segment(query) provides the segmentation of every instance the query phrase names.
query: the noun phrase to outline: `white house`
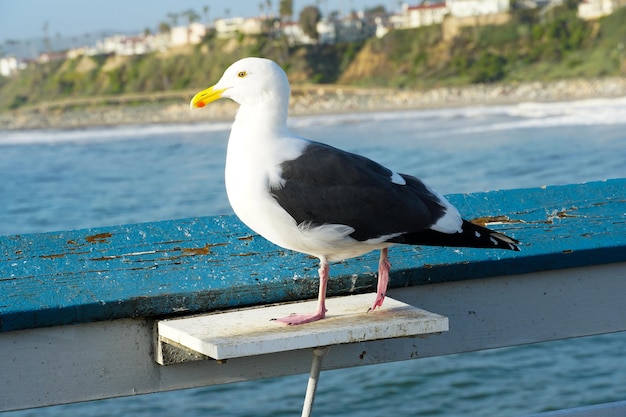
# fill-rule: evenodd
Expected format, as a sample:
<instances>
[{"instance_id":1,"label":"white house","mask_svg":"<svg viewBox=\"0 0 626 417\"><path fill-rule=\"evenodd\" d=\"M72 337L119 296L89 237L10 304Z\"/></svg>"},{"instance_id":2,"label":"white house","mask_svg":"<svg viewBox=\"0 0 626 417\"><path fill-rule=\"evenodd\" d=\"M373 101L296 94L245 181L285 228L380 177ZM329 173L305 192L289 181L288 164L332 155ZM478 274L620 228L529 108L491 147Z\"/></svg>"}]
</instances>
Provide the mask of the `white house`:
<instances>
[{"instance_id":1,"label":"white house","mask_svg":"<svg viewBox=\"0 0 626 417\"><path fill-rule=\"evenodd\" d=\"M167 49L170 43L170 34L162 33L144 35L140 34L135 36L130 36L119 34L106 37L97 41L95 47L89 46L85 46L71 49L67 51L67 57L71 59L83 55L91 56L101 54L132 55L137 55L149 53L153 51L161 51Z\"/></svg>"},{"instance_id":2,"label":"white house","mask_svg":"<svg viewBox=\"0 0 626 417\"><path fill-rule=\"evenodd\" d=\"M451 15L455 17L467 17L494 14L505 13L510 11L510 0L448 0L447 4Z\"/></svg>"},{"instance_id":3,"label":"white house","mask_svg":"<svg viewBox=\"0 0 626 417\"><path fill-rule=\"evenodd\" d=\"M150 34L145 36L145 40L150 50L155 51L163 51L167 49L170 44L171 38L170 34L166 33L158 33L154 34Z\"/></svg>"},{"instance_id":4,"label":"white house","mask_svg":"<svg viewBox=\"0 0 626 417\"><path fill-rule=\"evenodd\" d=\"M389 17L385 17L377 16L375 19L375 23L376 27L375 31L375 35L378 39L383 37L391 30L392 26L390 22Z\"/></svg>"},{"instance_id":5,"label":"white house","mask_svg":"<svg viewBox=\"0 0 626 417\"><path fill-rule=\"evenodd\" d=\"M428 26L434 24L441 24L446 14L450 12L445 2L441 3L432 3L426 2L416 6L412 6L407 9L408 15L408 23L410 28L413 28L423 26Z\"/></svg>"},{"instance_id":6,"label":"white house","mask_svg":"<svg viewBox=\"0 0 626 417\"><path fill-rule=\"evenodd\" d=\"M442 23L444 17L451 11L445 2L432 2L426 1L417 6L410 6L406 3L402 4L402 9L400 12L390 16L389 21L390 26L396 29L409 29L438 24ZM377 36L382 37L388 30L383 29L380 20L377 20Z\"/></svg>"},{"instance_id":7,"label":"white house","mask_svg":"<svg viewBox=\"0 0 626 417\"><path fill-rule=\"evenodd\" d=\"M260 35L266 32L265 19L258 17L248 18L244 19L244 20L240 26L239 31L244 34L249 35Z\"/></svg>"},{"instance_id":8,"label":"white house","mask_svg":"<svg viewBox=\"0 0 626 417\"><path fill-rule=\"evenodd\" d=\"M374 23L368 20L361 14L357 15L351 15L336 22L336 42L353 42L367 39L375 35L376 27Z\"/></svg>"},{"instance_id":9,"label":"white house","mask_svg":"<svg viewBox=\"0 0 626 417\"><path fill-rule=\"evenodd\" d=\"M311 39L307 34L305 34L300 25L296 22L286 22L281 25L282 34L286 37L287 41L290 45L314 44L315 40Z\"/></svg>"},{"instance_id":10,"label":"white house","mask_svg":"<svg viewBox=\"0 0 626 417\"><path fill-rule=\"evenodd\" d=\"M94 55L97 53L97 49L84 46L80 47L74 48L68 50L67 53L67 58L70 59L74 59L80 56L87 55Z\"/></svg>"},{"instance_id":11,"label":"white house","mask_svg":"<svg viewBox=\"0 0 626 417\"><path fill-rule=\"evenodd\" d=\"M234 36L238 32L240 32L245 20L243 17L235 17L231 18L224 18L215 20L215 27L216 33L218 38L228 38Z\"/></svg>"},{"instance_id":12,"label":"white house","mask_svg":"<svg viewBox=\"0 0 626 417\"><path fill-rule=\"evenodd\" d=\"M337 31L336 22L331 20L323 19L318 22L316 27L318 34L318 39L319 43L324 44L334 44L337 39Z\"/></svg>"},{"instance_id":13,"label":"white house","mask_svg":"<svg viewBox=\"0 0 626 417\"><path fill-rule=\"evenodd\" d=\"M0 60L0 75L7 77L14 75L19 71L26 68L26 63L20 60L15 57L2 57Z\"/></svg>"},{"instance_id":14,"label":"white house","mask_svg":"<svg viewBox=\"0 0 626 417\"><path fill-rule=\"evenodd\" d=\"M96 46L100 53L108 54L112 53L118 55L135 55L149 53L151 49L144 36L112 35L96 42Z\"/></svg>"},{"instance_id":15,"label":"white house","mask_svg":"<svg viewBox=\"0 0 626 417\"><path fill-rule=\"evenodd\" d=\"M407 29L436 24L441 24L445 16L450 12L445 2L430 2L426 1L416 6L409 6L408 4L404 3L400 12L390 16L389 21L390 25L395 29ZM379 20L377 23L380 26Z\"/></svg>"},{"instance_id":16,"label":"white house","mask_svg":"<svg viewBox=\"0 0 626 417\"><path fill-rule=\"evenodd\" d=\"M37 57L37 62L42 63L46 63L54 61L64 60L67 59L67 53L64 51L60 52L47 52L40 54L38 58Z\"/></svg>"},{"instance_id":17,"label":"white house","mask_svg":"<svg viewBox=\"0 0 626 417\"><path fill-rule=\"evenodd\" d=\"M205 25L197 22L193 22L188 26L182 26L172 27L170 31L170 45L174 47L179 46L191 44L197 44L201 42L207 31Z\"/></svg>"},{"instance_id":18,"label":"white house","mask_svg":"<svg viewBox=\"0 0 626 417\"><path fill-rule=\"evenodd\" d=\"M595 19L608 15L614 12L619 6L618 2L615 0L584 0L579 3L578 8L578 17L584 20L588 20Z\"/></svg>"}]
</instances>

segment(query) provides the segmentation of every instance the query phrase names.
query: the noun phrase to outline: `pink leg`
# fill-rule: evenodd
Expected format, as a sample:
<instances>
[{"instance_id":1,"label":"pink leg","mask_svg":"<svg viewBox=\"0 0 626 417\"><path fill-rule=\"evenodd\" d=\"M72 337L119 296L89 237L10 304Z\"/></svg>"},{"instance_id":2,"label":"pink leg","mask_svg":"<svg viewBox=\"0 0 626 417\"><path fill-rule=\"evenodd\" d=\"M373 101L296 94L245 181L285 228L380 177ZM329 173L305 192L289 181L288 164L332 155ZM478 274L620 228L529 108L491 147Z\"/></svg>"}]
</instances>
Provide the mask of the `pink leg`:
<instances>
[{"instance_id":1,"label":"pink leg","mask_svg":"<svg viewBox=\"0 0 626 417\"><path fill-rule=\"evenodd\" d=\"M325 259L320 261L320 267L318 271L320 279L318 302L316 313L310 314L293 314L286 317L275 319L278 321L290 325L298 325L313 322L324 318L327 311L325 307L326 290L329 277L329 265Z\"/></svg>"},{"instance_id":2,"label":"pink leg","mask_svg":"<svg viewBox=\"0 0 626 417\"><path fill-rule=\"evenodd\" d=\"M391 265L388 259L388 248L381 249L378 272L378 277L377 294L375 302L372 306L368 311L374 310L378 307L381 307L385 298L389 280L389 272Z\"/></svg>"}]
</instances>

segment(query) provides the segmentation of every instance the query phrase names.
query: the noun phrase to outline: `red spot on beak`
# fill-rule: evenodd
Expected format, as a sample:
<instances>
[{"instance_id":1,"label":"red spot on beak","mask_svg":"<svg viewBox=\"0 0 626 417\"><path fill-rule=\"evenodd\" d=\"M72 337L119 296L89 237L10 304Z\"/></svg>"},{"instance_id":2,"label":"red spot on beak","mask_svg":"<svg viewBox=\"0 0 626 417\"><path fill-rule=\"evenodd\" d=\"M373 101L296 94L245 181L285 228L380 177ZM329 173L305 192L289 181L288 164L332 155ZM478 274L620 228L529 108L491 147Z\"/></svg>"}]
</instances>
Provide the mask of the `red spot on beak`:
<instances>
[{"instance_id":1,"label":"red spot on beak","mask_svg":"<svg viewBox=\"0 0 626 417\"><path fill-rule=\"evenodd\" d=\"M206 104L204 102L200 101L201 102L196 103L196 106L200 108L204 107Z\"/></svg>"}]
</instances>

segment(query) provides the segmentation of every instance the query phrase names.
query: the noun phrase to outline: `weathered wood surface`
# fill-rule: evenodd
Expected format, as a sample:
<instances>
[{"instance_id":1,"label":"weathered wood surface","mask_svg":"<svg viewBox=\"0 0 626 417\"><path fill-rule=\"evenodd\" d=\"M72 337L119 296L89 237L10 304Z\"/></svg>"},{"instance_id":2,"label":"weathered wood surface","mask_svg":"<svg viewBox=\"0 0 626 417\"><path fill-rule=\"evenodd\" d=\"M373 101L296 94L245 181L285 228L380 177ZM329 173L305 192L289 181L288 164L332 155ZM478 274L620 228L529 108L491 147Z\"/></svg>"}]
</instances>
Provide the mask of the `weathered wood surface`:
<instances>
[{"instance_id":1,"label":"weathered wood surface","mask_svg":"<svg viewBox=\"0 0 626 417\"><path fill-rule=\"evenodd\" d=\"M0 332L49 326L137 317L154 318L311 298L317 296L317 260L276 247L253 233L232 216L220 216L39 234L0 237ZM393 265L390 284L391 288L586 266L626 261L626 179L583 184L448 196L467 218L497 221L490 226L522 240L522 252L470 249L457 249L398 246L391 249L390 258ZM332 265L329 296L375 291L377 253Z\"/></svg>"},{"instance_id":2,"label":"weathered wood surface","mask_svg":"<svg viewBox=\"0 0 626 417\"><path fill-rule=\"evenodd\" d=\"M309 372L311 352L305 349L228 360L224 365L211 360L160 367L153 359L153 318L315 297L317 284L316 260L284 251L255 236L233 217L215 217L32 235L0 237L0 365L0 411L225 383ZM450 331L428 338L399 338L334 346L324 360L324 370L441 355L626 330L626 179L579 185L449 196L467 217L509 216L495 227L523 241L522 252L459 249L396 247L391 250L392 269L390 297L450 318ZM333 265L329 293L334 295L374 291L377 253Z\"/></svg>"}]
</instances>

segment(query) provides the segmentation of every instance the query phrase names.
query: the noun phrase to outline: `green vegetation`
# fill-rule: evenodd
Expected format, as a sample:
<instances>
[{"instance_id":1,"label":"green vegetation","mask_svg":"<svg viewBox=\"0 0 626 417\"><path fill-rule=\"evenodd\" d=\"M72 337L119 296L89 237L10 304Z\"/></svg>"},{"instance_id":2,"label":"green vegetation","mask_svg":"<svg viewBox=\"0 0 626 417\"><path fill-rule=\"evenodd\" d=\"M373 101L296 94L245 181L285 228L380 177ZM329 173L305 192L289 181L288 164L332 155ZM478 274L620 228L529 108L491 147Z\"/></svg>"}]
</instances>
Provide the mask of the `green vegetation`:
<instances>
[{"instance_id":1,"label":"green vegetation","mask_svg":"<svg viewBox=\"0 0 626 417\"><path fill-rule=\"evenodd\" d=\"M513 13L513 19L508 24L470 27L462 28L460 36L449 42L441 40L441 33L435 26L412 30L392 32L382 39L371 40L366 46L371 61L380 60L379 71L373 70L366 76L351 77L346 80L361 85L380 84L390 86L426 88L435 86L456 85L479 83L550 80L579 77L589 78L620 75L620 52L617 45L626 43L626 8L622 8L613 14L597 21L586 22L576 18L576 11L565 5L540 18L535 11L521 10Z\"/></svg>"},{"instance_id":2,"label":"green vegetation","mask_svg":"<svg viewBox=\"0 0 626 417\"><path fill-rule=\"evenodd\" d=\"M440 25L411 30L393 31L381 39L371 39L365 42L328 45L290 47L285 40L242 36L226 40L208 36L201 45L163 52L131 57L109 56L85 57L30 66L14 78L0 78L0 111L41 103L62 100L198 89L216 81L229 64L243 56L263 56L276 60L285 68L294 83L337 83L367 86L422 88L480 83L550 80L577 77L620 76L626 40L626 7L598 21L586 22L577 19L573 1L540 17L536 12L527 10L515 11L510 22L504 25L467 27L453 41L444 41Z\"/></svg>"},{"instance_id":3,"label":"green vegetation","mask_svg":"<svg viewBox=\"0 0 626 417\"><path fill-rule=\"evenodd\" d=\"M300 13L299 18L299 22L305 34L309 36L309 38L314 39L318 39L317 23L321 20L321 13L319 9L315 6L305 6Z\"/></svg>"}]
</instances>

